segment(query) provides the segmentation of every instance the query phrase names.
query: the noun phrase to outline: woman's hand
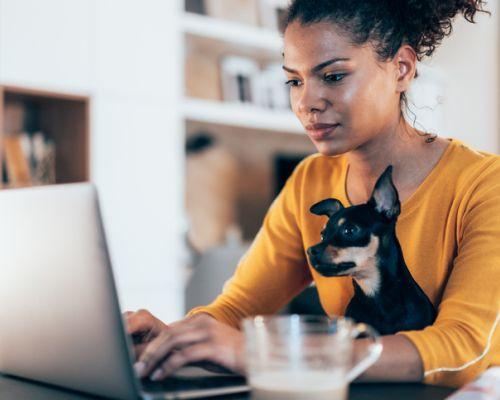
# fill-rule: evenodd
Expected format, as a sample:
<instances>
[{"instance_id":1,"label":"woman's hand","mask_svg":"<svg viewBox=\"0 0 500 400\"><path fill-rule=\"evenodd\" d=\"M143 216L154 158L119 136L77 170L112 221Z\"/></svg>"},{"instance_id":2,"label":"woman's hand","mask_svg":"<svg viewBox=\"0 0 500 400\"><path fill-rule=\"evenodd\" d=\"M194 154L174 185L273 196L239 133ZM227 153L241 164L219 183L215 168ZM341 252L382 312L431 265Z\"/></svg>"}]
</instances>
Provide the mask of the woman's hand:
<instances>
[{"instance_id":1,"label":"woman's hand","mask_svg":"<svg viewBox=\"0 0 500 400\"><path fill-rule=\"evenodd\" d=\"M138 375L142 378L149 376L153 380L159 380L163 379L181 367L187 364L215 364L226 369L239 374L244 374L244 338L242 332L217 321L207 314L200 313L167 326L147 312L141 312L127 317L127 323L129 327L140 327L144 331L152 332L151 338L136 351L137 361L134 367ZM134 330L129 328L129 333L134 334Z\"/></svg>"},{"instance_id":2,"label":"woman's hand","mask_svg":"<svg viewBox=\"0 0 500 400\"><path fill-rule=\"evenodd\" d=\"M136 359L138 359L148 344L150 342L159 335L161 331L168 327L157 318L152 315L148 310L140 310L135 312L129 311L124 312L123 315L128 334L132 337L132 341L134 345L134 354Z\"/></svg>"}]
</instances>

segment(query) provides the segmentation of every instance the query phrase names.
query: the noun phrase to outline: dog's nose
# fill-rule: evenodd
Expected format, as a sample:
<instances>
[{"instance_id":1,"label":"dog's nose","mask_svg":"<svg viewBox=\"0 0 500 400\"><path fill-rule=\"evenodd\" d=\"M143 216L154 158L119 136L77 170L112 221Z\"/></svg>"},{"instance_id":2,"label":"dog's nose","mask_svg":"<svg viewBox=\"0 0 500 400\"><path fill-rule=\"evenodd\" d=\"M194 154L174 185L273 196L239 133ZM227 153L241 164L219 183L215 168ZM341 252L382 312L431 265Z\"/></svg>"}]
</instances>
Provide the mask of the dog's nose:
<instances>
[{"instance_id":1,"label":"dog's nose","mask_svg":"<svg viewBox=\"0 0 500 400\"><path fill-rule=\"evenodd\" d=\"M317 248L313 246L307 249L307 254L312 257L316 256L319 252Z\"/></svg>"}]
</instances>

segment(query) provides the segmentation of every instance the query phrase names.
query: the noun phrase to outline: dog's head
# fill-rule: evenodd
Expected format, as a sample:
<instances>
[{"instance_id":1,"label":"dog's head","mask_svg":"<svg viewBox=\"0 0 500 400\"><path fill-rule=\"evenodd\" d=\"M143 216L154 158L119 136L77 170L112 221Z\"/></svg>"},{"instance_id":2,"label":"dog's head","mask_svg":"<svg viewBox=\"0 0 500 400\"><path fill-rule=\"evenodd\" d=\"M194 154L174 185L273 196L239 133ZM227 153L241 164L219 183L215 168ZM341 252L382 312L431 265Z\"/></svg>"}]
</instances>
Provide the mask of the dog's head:
<instances>
[{"instance_id":1,"label":"dog's head","mask_svg":"<svg viewBox=\"0 0 500 400\"><path fill-rule=\"evenodd\" d=\"M344 208L340 201L336 199L327 199L313 205L310 210L313 214L329 216L328 221L321 233L321 241L307 249L310 264L321 274L325 276L347 276L370 277L377 267L377 255L382 242L386 240L394 229L397 218L400 213L400 205L398 193L392 181L392 166L389 166L376 182L372 195L368 202L361 205Z\"/></svg>"}]
</instances>

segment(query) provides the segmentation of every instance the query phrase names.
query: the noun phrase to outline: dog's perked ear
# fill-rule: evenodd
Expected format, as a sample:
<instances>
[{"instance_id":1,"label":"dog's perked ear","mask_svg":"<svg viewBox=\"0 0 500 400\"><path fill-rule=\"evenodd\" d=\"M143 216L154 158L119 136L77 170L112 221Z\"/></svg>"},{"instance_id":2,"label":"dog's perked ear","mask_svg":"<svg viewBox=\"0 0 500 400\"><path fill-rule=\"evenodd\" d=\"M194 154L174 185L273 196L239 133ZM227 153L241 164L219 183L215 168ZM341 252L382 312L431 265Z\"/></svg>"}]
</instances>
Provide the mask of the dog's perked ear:
<instances>
[{"instance_id":1,"label":"dog's perked ear","mask_svg":"<svg viewBox=\"0 0 500 400\"><path fill-rule=\"evenodd\" d=\"M396 218L400 213L400 204L398 192L392 180L392 171L393 167L390 165L378 179L371 197L369 201L375 208L379 212L389 219Z\"/></svg>"},{"instance_id":2,"label":"dog's perked ear","mask_svg":"<svg viewBox=\"0 0 500 400\"><path fill-rule=\"evenodd\" d=\"M330 217L340 210L344 208L342 204L339 200L333 198L329 198L321 201L315 204L310 208L310 212L316 215L326 215Z\"/></svg>"}]
</instances>

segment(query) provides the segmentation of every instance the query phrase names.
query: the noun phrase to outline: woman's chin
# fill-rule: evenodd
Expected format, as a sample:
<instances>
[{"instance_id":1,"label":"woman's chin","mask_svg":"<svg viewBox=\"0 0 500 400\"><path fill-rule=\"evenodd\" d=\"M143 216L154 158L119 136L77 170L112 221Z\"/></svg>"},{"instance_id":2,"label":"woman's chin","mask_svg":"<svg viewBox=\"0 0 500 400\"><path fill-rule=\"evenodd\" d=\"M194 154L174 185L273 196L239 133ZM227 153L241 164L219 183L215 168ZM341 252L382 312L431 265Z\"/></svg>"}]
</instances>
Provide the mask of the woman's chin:
<instances>
[{"instance_id":1,"label":"woman's chin","mask_svg":"<svg viewBox=\"0 0 500 400\"><path fill-rule=\"evenodd\" d=\"M313 143L319 153L325 156L337 156L345 153L351 150L343 146L339 145L338 141L317 141L313 140Z\"/></svg>"}]
</instances>

